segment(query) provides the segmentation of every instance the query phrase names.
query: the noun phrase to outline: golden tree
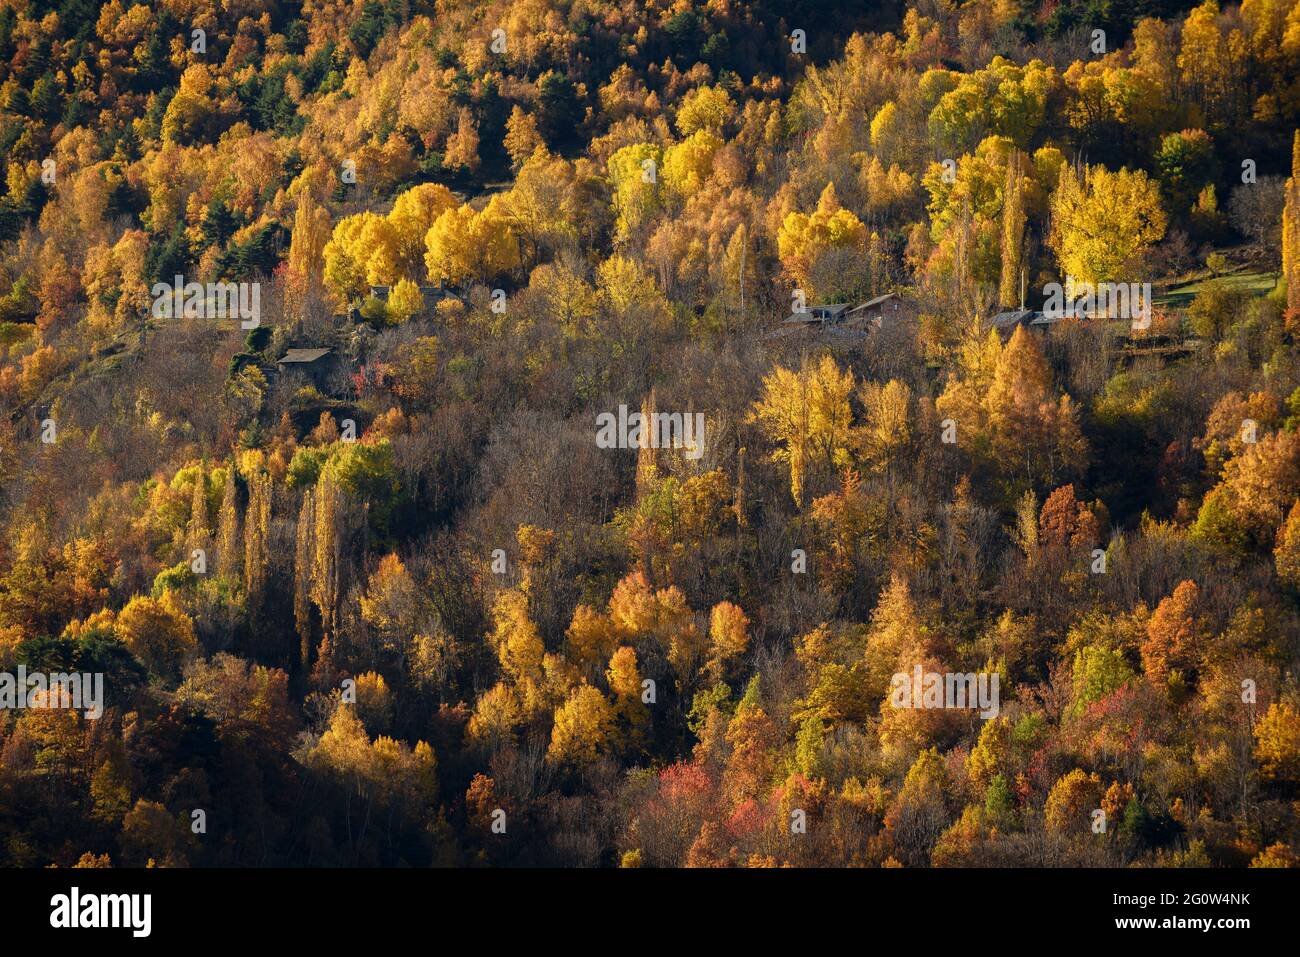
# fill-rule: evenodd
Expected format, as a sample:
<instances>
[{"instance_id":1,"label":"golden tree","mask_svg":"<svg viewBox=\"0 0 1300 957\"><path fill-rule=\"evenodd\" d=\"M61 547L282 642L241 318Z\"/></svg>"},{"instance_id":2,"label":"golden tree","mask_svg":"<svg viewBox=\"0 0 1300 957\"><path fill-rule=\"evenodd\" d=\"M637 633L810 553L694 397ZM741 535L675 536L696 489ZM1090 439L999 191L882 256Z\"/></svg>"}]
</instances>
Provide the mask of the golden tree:
<instances>
[{"instance_id":1,"label":"golden tree","mask_svg":"<svg viewBox=\"0 0 1300 957\"><path fill-rule=\"evenodd\" d=\"M643 700L642 677L639 668L635 649L622 645L611 657L606 674L606 680L613 699L613 706L622 727L629 738L635 740L641 737L649 722L650 712Z\"/></svg>"},{"instance_id":2,"label":"golden tree","mask_svg":"<svg viewBox=\"0 0 1300 957\"><path fill-rule=\"evenodd\" d=\"M1274 556L1275 567L1278 577L1292 587L1300 590L1300 497L1292 505L1285 521L1278 532Z\"/></svg>"},{"instance_id":3,"label":"golden tree","mask_svg":"<svg viewBox=\"0 0 1300 957\"><path fill-rule=\"evenodd\" d=\"M247 478L249 498L244 518L244 549L243 564L245 593L253 603L261 600L267 582L270 562L269 545L273 483L271 475L259 463L254 466Z\"/></svg>"},{"instance_id":4,"label":"golden tree","mask_svg":"<svg viewBox=\"0 0 1300 957\"><path fill-rule=\"evenodd\" d=\"M516 104L507 120L504 146L511 159L512 169L519 170L538 148L544 148L544 144L539 132L535 118Z\"/></svg>"},{"instance_id":5,"label":"golden tree","mask_svg":"<svg viewBox=\"0 0 1300 957\"><path fill-rule=\"evenodd\" d=\"M1255 755L1265 776L1269 778L1294 782L1300 778L1300 712L1292 704L1285 702L1274 702L1254 729L1256 741Z\"/></svg>"},{"instance_id":6,"label":"golden tree","mask_svg":"<svg viewBox=\"0 0 1300 957\"><path fill-rule=\"evenodd\" d=\"M114 626L118 636L134 654L154 672L169 676L177 674L183 662L198 645L192 621L175 600L173 593L165 592L160 600L138 595L131 599L118 615Z\"/></svg>"},{"instance_id":7,"label":"golden tree","mask_svg":"<svg viewBox=\"0 0 1300 957\"><path fill-rule=\"evenodd\" d=\"M1095 773L1090 774L1076 768L1059 778L1051 787L1044 809L1044 823L1049 831L1059 834L1085 834L1091 830L1093 811L1101 806L1103 790L1099 776Z\"/></svg>"},{"instance_id":8,"label":"golden tree","mask_svg":"<svg viewBox=\"0 0 1300 957\"><path fill-rule=\"evenodd\" d=\"M1300 129L1293 135L1291 175L1286 183L1284 208L1282 214L1282 273L1286 288L1288 310L1300 309Z\"/></svg>"},{"instance_id":9,"label":"golden tree","mask_svg":"<svg viewBox=\"0 0 1300 957\"><path fill-rule=\"evenodd\" d=\"M1008 156L1006 182L1003 194L1001 253L1002 257L999 290L999 302L1005 306L1013 306L1021 301L1022 275L1024 268L1024 241L1026 218L1023 190L1023 176L1021 170L1021 153L1013 149Z\"/></svg>"},{"instance_id":10,"label":"golden tree","mask_svg":"<svg viewBox=\"0 0 1300 957\"><path fill-rule=\"evenodd\" d=\"M847 465L852 415L849 400L854 387L854 377L850 370L841 371L833 358L826 354L818 363L806 358L797 372L778 365L763 381L764 395L755 405L753 416L771 441L781 444L772 457L788 465L790 472L790 490L796 504L802 508L807 477Z\"/></svg>"},{"instance_id":11,"label":"golden tree","mask_svg":"<svg viewBox=\"0 0 1300 957\"><path fill-rule=\"evenodd\" d=\"M293 604L295 625L300 644L299 659L302 667L305 671L310 665L312 634L311 603L315 550L315 516L314 512L315 496L311 489L303 495L295 531L294 575Z\"/></svg>"},{"instance_id":12,"label":"golden tree","mask_svg":"<svg viewBox=\"0 0 1300 957\"><path fill-rule=\"evenodd\" d=\"M317 203L310 190L303 190L295 214L288 257L290 272L305 279L318 279L322 273L324 248L331 238L331 223L329 212Z\"/></svg>"},{"instance_id":13,"label":"golden tree","mask_svg":"<svg viewBox=\"0 0 1300 957\"><path fill-rule=\"evenodd\" d=\"M810 296L818 291L810 289L815 260L831 249L841 249L860 254L866 254L869 238L867 228L856 215L841 206L833 182L824 188L814 212L810 215L798 212L790 212L782 222L777 236L779 257L787 273Z\"/></svg>"},{"instance_id":14,"label":"golden tree","mask_svg":"<svg viewBox=\"0 0 1300 957\"><path fill-rule=\"evenodd\" d=\"M1137 281L1141 256L1165 235L1167 219L1160 200L1158 185L1141 170L1112 172L1102 166L1084 167L1080 170L1067 166L1062 168L1058 187L1052 198L1052 229L1050 240L1063 273L1077 281L1089 283Z\"/></svg>"},{"instance_id":15,"label":"golden tree","mask_svg":"<svg viewBox=\"0 0 1300 957\"><path fill-rule=\"evenodd\" d=\"M1081 470L1087 462L1087 447L1078 423L1077 413L1068 393L1057 397L1051 382L1051 371L1033 334L1019 325L999 356L984 404L994 456L1009 469L1022 467L1024 476L1034 482L1054 482L1060 475Z\"/></svg>"},{"instance_id":16,"label":"golden tree","mask_svg":"<svg viewBox=\"0 0 1300 957\"><path fill-rule=\"evenodd\" d=\"M601 753L609 749L614 733L614 710L598 689L583 683L555 711L551 739L547 751L547 759L560 766L581 768L592 764Z\"/></svg>"},{"instance_id":17,"label":"golden tree","mask_svg":"<svg viewBox=\"0 0 1300 957\"><path fill-rule=\"evenodd\" d=\"M217 553L218 569L223 576L239 577L241 571L240 536L240 519L237 496L237 469L232 459L224 469L222 497L218 518Z\"/></svg>"},{"instance_id":18,"label":"golden tree","mask_svg":"<svg viewBox=\"0 0 1300 957\"><path fill-rule=\"evenodd\" d=\"M462 169L469 172L475 172L479 166L479 137L477 124L468 108L464 106L459 112L456 131L448 138L444 149L443 164L450 169Z\"/></svg>"},{"instance_id":19,"label":"golden tree","mask_svg":"<svg viewBox=\"0 0 1300 957\"><path fill-rule=\"evenodd\" d=\"M743 654L748 649L750 620L739 606L724 600L713 607L710 617L710 656L706 666L709 674L715 680L721 680L727 665Z\"/></svg>"}]
</instances>

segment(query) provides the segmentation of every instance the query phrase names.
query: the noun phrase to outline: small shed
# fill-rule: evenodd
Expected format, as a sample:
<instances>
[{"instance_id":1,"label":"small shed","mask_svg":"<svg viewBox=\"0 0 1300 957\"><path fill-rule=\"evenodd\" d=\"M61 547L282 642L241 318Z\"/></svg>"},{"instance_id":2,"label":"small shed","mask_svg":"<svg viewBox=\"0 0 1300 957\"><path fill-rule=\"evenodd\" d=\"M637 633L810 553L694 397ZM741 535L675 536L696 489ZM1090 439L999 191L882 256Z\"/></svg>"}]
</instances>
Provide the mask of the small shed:
<instances>
[{"instance_id":1,"label":"small shed","mask_svg":"<svg viewBox=\"0 0 1300 957\"><path fill-rule=\"evenodd\" d=\"M848 304L821 304L806 307L803 311L792 312L782 323L791 325L831 325L839 322L849 308Z\"/></svg>"},{"instance_id":2,"label":"small shed","mask_svg":"<svg viewBox=\"0 0 1300 957\"><path fill-rule=\"evenodd\" d=\"M318 388L324 387L329 374L334 370L336 357L333 349L324 347L314 348L290 348L277 362L277 368L282 373L294 374L309 381Z\"/></svg>"},{"instance_id":3,"label":"small shed","mask_svg":"<svg viewBox=\"0 0 1300 957\"><path fill-rule=\"evenodd\" d=\"M848 310L845 315L846 322L854 327L863 328L878 328L896 322L913 314L915 310L913 304L895 291L881 295Z\"/></svg>"},{"instance_id":4,"label":"small shed","mask_svg":"<svg viewBox=\"0 0 1300 957\"><path fill-rule=\"evenodd\" d=\"M1027 309L1016 309L1001 312L993 316L990 321L991 327L998 330L1000 334L1010 335L1017 326L1029 324L1035 318L1035 311Z\"/></svg>"},{"instance_id":5,"label":"small shed","mask_svg":"<svg viewBox=\"0 0 1300 957\"><path fill-rule=\"evenodd\" d=\"M286 365L305 366L310 365L319 361L332 353L332 348L289 348L286 353L276 364L283 369Z\"/></svg>"}]
</instances>

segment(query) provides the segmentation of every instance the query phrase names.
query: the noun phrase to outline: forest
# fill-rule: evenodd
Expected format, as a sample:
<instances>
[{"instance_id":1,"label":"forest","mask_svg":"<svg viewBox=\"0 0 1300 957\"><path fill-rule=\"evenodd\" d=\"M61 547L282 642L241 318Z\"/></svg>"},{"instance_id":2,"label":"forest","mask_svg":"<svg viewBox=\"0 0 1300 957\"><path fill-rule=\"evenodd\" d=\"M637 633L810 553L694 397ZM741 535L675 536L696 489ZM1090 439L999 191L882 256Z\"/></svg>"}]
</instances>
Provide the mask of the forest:
<instances>
[{"instance_id":1,"label":"forest","mask_svg":"<svg viewBox=\"0 0 1300 957\"><path fill-rule=\"evenodd\" d=\"M1192 0L277 0L0 0L0 865L7 867L1295 867L1300 854L1300 1Z\"/></svg>"}]
</instances>

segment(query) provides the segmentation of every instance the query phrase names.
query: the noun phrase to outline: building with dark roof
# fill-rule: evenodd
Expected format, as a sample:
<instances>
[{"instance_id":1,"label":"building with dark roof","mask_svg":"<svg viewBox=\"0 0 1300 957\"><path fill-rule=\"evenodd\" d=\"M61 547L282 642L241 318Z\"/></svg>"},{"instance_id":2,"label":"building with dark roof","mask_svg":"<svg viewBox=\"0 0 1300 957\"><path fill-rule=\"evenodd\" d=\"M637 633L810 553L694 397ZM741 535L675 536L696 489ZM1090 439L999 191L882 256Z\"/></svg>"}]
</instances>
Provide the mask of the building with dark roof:
<instances>
[{"instance_id":1,"label":"building with dark roof","mask_svg":"<svg viewBox=\"0 0 1300 957\"><path fill-rule=\"evenodd\" d=\"M803 310L793 312L782 322L792 325L811 325L815 324L828 325L838 323L843 317L849 308L849 304L825 304L809 306Z\"/></svg>"}]
</instances>

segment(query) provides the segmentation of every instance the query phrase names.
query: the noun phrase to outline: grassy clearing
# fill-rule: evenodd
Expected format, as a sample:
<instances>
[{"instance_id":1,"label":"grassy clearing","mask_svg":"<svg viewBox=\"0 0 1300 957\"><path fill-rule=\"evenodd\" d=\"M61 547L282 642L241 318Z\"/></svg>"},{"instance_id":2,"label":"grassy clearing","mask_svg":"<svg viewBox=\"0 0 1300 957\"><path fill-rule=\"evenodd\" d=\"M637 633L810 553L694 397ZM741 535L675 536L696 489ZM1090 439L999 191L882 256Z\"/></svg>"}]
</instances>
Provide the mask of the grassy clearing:
<instances>
[{"instance_id":1,"label":"grassy clearing","mask_svg":"<svg viewBox=\"0 0 1300 957\"><path fill-rule=\"evenodd\" d=\"M1238 271L1224 274L1217 278L1207 274L1195 280L1175 286L1154 297L1154 301L1156 305L1180 309L1186 308L1209 284L1218 281L1223 283L1230 289L1249 293L1258 296L1268 295L1275 287L1277 282L1277 274L1272 272L1256 271Z\"/></svg>"}]
</instances>

